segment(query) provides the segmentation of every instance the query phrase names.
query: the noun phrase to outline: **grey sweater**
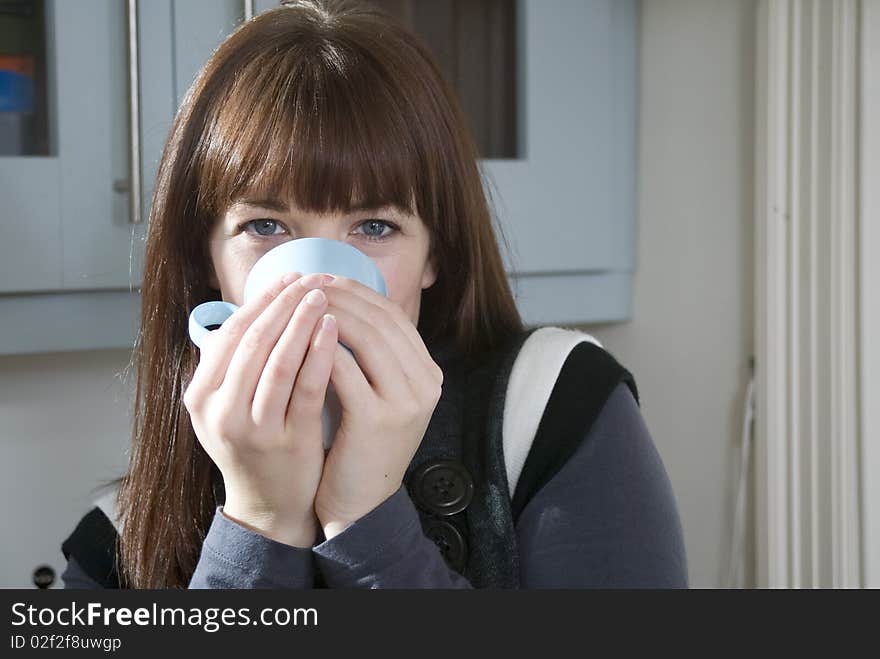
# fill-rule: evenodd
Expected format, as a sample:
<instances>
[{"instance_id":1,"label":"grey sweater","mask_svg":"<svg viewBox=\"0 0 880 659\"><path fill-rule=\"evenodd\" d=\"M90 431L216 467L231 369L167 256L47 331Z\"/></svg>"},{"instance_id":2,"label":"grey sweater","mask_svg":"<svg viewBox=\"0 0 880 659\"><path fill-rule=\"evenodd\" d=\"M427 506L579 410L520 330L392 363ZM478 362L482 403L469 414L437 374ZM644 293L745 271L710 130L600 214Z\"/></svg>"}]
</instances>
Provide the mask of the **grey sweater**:
<instances>
[{"instance_id":1,"label":"grey sweater","mask_svg":"<svg viewBox=\"0 0 880 659\"><path fill-rule=\"evenodd\" d=\"M515 525L521 564L521 588L687 588L688 578L682 528L668 476L634 398L625 384L618 384L583 442L568 462L527 504ZM313 588L317 569L329 588L472 588L467 580L448 567L436 545L424 535L415 506L403 486L395 494L333 538L309 548L292 547L264 537L230 520L219 505L202 547L200 558L188 587L192 588ZM66 588L100 588L72 558L62 576Z\"/></svg>"}]
</instances>

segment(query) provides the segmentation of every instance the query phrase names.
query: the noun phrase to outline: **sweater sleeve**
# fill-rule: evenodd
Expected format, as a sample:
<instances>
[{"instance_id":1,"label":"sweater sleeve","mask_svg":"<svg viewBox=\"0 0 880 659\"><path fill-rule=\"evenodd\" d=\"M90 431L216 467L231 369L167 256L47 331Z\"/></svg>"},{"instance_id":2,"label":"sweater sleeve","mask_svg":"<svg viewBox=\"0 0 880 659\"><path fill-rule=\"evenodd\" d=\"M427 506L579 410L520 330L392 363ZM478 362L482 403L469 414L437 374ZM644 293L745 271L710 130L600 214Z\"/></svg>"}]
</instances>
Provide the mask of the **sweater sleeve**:
<instances>
[{"instance_id":1,"label":"sweater sleeve","mask_svg":"<svg viewBox=\"0 0 880 659\"><path fill-rule=\"evenodd\" d=\"M670 481L634 398L626 385L621 383L615 388L592 427L570 460L525 506L517 524L517 537L521 561L521 584L523 588L686 588L688 584L686 556L681 525Z\"/></svg>"},{"instance_id":2,"label":"sweater sleeve","mask_svg":"<svg viewBox=\"0 0 880 659\"><path fill-rule=\"evenodd\" d=\"M314 581L314 562L311 549L288 546L249 530L226 517L219 505L202 546L200 557L188 587L192 589L256 589L260 588L293 589L312 588ZM65 589L100 589L105 587L88 573L74 556L69 555L65 569L61 576Z\"/></svg>"},{"instance_id":3,"label":"sweater sleeve","mask_svg":"<svg viewBox=\"0 0 880 659\"><path fill-rule=\"evenodd\" d=\"M332 538L313 547L318 566L328 588L461 589L473 588L470 582L447 565L438 548L423 532L417 511L405 487L401 486L394 494L374 509Z\"/></svg>"},{"instance_id":4,"label":"sweater sleeve","mask_svg":"<svg viewBox=\"0 0 880 659\"><path fill-rule=\"evenodd\" d=\"M292 589L312 588L314 584L314 563L311 549L295 547L281 543L250 530L235 522L223 513L222 506L218 506L210 528L203 543L199 559L189 585L189 589L255 589L259 588Z\"/></svg>"}]
</instances>

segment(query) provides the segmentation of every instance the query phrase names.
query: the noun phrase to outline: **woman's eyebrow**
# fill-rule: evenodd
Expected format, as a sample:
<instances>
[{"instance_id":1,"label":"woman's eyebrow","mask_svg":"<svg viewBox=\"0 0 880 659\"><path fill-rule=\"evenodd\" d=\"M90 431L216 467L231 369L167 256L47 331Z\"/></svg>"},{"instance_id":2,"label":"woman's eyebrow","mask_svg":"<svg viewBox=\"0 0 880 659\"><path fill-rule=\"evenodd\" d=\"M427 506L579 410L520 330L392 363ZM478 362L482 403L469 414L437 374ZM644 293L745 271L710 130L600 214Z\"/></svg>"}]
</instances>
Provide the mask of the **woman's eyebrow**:
<instances>
[{"instance_id":1,"label":"woman's eyebrow","mask_svg":"<svg viewBox=\"0 0 880 659\"><path fill-rule=\"evenodd\" d=\"M394 204L389 204L376 206L370 205L362 205L354 204L350 210L349 214L364 213L388 213L403 221L407 221L412 219L411 212Z\"/></svg>"},{"instance_id":2,"label":"woman's eyebrow","mask_svg":"<svg viewBox=\"0 0 880 659\"><path fill-rule=\"evenodd\" d=\"M402 220L406 220L410 219L409 212L402 209L393 204L381 205L377 206L368 204L353 204L347 214L353 214L375 212L390 212ZM239 199L232 205L237 206L249 206L262 208L282 213L290 211L289 207L286 203L275 198L249 198L247 199Z\"/></svg>"},{"instance_id":3,"label":"woman's eyebrow","mask_svg":"<svg viewBox=\"0 0 880 659\"><path fill-rule=\"evenodd\" d=\"M235 202L236 206L240 205L255 206L279 212L286 212L288 208L287 204L276 199L268 198L264 199L240 199Z\"/></svg>"}]
</instances>

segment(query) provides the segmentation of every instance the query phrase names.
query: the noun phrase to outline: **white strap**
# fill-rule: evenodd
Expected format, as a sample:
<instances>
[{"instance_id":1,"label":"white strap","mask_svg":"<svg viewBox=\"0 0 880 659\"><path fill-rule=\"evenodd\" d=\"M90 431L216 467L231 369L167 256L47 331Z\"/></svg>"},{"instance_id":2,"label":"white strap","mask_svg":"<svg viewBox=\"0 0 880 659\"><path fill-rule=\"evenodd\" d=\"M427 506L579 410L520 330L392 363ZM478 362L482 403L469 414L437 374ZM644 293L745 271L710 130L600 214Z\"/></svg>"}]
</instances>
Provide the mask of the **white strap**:
<instances>
[{"instance_id":1,"label":"white strap","mask_svg":"<svg viewBox=\"0 0 880 659\"><path fill-rule=\"evenodd\" d=\"M583 332L555 327L543 327L534 331L524 342L513 366L507 385L502 431L503 435L503 450L511 498L512 497L546 406L563 365L572 349L585 340L603 348L601 343L592 336Z\"/></svg>"}]
</instances>

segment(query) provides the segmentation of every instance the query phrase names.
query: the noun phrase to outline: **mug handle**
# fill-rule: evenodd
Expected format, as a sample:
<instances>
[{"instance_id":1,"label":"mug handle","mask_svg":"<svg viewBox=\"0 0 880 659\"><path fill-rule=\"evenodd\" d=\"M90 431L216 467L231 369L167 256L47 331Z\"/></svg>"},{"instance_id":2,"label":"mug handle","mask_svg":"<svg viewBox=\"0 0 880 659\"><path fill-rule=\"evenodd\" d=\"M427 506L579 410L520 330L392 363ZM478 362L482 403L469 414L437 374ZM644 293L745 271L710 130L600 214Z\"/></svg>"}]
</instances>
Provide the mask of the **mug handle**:
<instances>
[{"instance_id":1,"label":"mug handle","mask_svg":"<svg viewBox=\"0 0 880 659\"><path fill-rule=\"evenodd\" d=\"M201 348L201 344L204 338L210 331L208 327L214 325L222 325L239 307L229 302L221 301L211 301L200 304L194 308L189 317L188 329L190 338L197 347Z\"/></svg>"}]
</instances>

